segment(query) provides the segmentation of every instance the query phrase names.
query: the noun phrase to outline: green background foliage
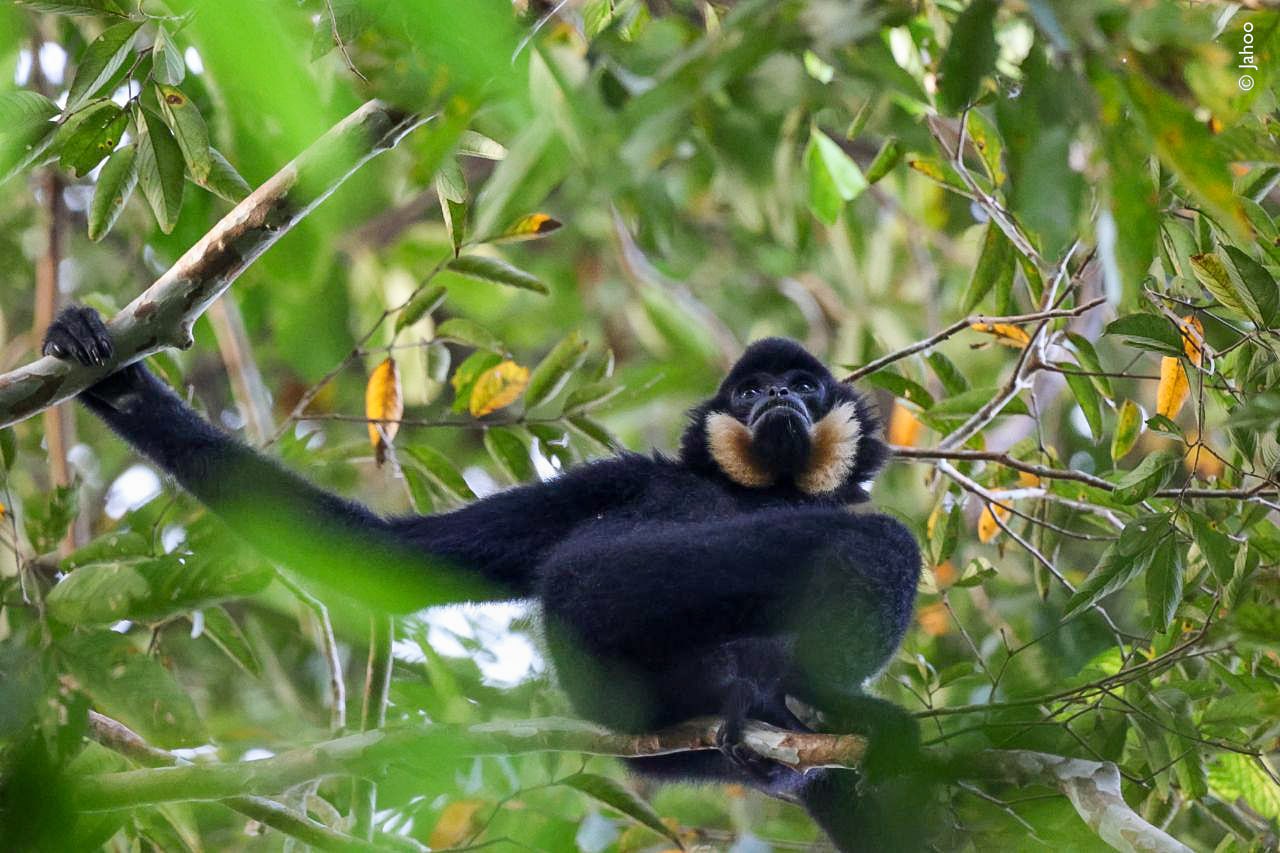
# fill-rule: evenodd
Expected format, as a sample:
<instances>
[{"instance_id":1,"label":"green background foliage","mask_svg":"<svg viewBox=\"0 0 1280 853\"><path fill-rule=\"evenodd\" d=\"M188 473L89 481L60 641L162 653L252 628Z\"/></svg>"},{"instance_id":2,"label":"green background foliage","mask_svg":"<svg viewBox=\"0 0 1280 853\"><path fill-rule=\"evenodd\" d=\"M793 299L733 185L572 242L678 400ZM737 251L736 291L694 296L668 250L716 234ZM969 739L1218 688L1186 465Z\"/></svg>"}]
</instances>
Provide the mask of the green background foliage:
<instances>
[{"instance_id":1,"label":"green background foliage","mask_svg":"<svg viewBox=\"0 0 1280 853\"><path fill-rule=\"evenodd\" d=\"M323 483L388 512L436 512L616 449L673 448L689 406L707 394L745 342L772 333L796 337L875 397L902 452L879 479L872 500L916 529L927 556L915 626L876 690L919 714L927 742L952 752L1017 747L1117 763L1134 809L1197 850L1260 850L1276 843L1280 806L1275 760L1280 709L1279 528L1280 334L1280 151L1276 139L1280 14L1226 3L908 0L469 2L29 0L0 12L0 372L30 361L39 344L38 266L56 263L59 301L82 301L109 313L132 300L237 202L368 97L377 97L432 120L361 170L240 278L219 313L197 323L193 348L152 358L151 365L215 420ZM228 762L323 740L343 722L359 729L369 618L331 588L310 589L251 553L188 497L149 478L128 449L79 411L71 424L36 418L0 432L0 734L4 829L19 846L268 850L302 843L276 831L245 835L246 816L217 803L193 802L75 815L74 780L137 764L84 738L89 708L125 723L155 746ZM463 760L444 751L390 766L376 784L379 831L436 845L630 851L684 844L804 846L815 831L798 809L734 789L625 787L615 761L564 754ZM397 619L388 720L466 723L568 712L541 660L521 668L532 620L507 608ZM1057 791L952 786L939 795L940 849L1106 848ZM390 355L397 363L405 411L388 465L376 467L364 418L366 379ZM333 777L281 797L329 828L351 831L351 781ZM71 445L69 486L50 462L51 428ZM495 385L506 362L531 370L527 384ZM357 564L325 569L362 585Z\"/></svg>"}]
</instances>

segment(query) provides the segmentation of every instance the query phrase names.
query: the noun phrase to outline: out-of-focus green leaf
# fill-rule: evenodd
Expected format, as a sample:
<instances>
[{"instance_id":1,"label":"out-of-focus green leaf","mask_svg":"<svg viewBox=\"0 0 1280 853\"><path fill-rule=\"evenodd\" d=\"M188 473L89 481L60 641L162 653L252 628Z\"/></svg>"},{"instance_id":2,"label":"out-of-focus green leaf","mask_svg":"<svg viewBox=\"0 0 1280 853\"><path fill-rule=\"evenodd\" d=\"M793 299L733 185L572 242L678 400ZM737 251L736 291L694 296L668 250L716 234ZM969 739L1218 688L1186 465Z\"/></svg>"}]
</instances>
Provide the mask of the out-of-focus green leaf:
<instances>
[{"instance_id":1,"label":"out-of-focus green leaf","mask_svg":"<svg viewBox=\"0 0 1280 853\"><path fill-rule=\"evenodd\" d=\"M69 15L103 15L123 17L127 14L116 0L18 0L19 4L37 11Z\"/></svg>"},{"instance_id":2,"label":"out-of-focus green leaf","mask_svg":"<svg viewBox=\"0 0 1280 853\"><path fill-rule=\"evenodd\" d=\"M196 106L184 92L172 85L158 84L156 94L165 122L173 133L193 178L198 183L206 181L212 168L208 131L204 120Z\"/></svg>"},{"instance_id":3,"label":"out-of-focus green leaf","mask_svg":"<svg viewBox=\"0 0 1280 853\"><path fill-rule=\"evenodd\" d=\"M228 611L223 607L214 605L206 607L199 611L200 617L191 617L194 625L197 618L201 621L201 634L206 636L232 660L253 676L259 676L261 672L261 665L253 648L236 622Z\"/></svg>"},{"instance_id":4,"label":"out-of-focus green leaf","mask_svg":"<svg viewBox=\"0 0 1280 853\"><path fill-rule=\"evenodd\" d=\"M436 339L450 340L482 349L500 353L505 351L504 345L494 334L476 322L467 318L457 317L446 320L436 328Z\"/></svg>"},{"instance_id":5,"label":"out-of-focus green leaf","mask_svg":"<svg viewBox=\"0 0 1280 853\"><path fill-rule=\"evenodd\" d=\"M0 429L0 468L7 471L11 468L16 457L16 438L13 428Z\"/></svg>"},{"instance_id":6,"label":"out-of-focus green leaf","mask_svg":"<svg viewBox=\"0 0 1280 853\"><path fill-rule=\"evenodd\" d=\"M840 146L814 125L810 131L810 137L805 157L809 178L809 205L817 217L830 226L835 223L844 204L858 196L867 187L867 182L858 167Z\"/></svg>"},{"instance_id":7,"label":"out-of-focus green leaf","mask_svg":"<svg viewBox=\"0 0 1280 853\"><path fill-rule=\"evenodd\" d=\"M57 133L56 143L60 151L62 166L74 175L83 176L116 148L127 126L128 116L119 106L109 101L98 101L73 114Z\"/></svg>"},{"instance_id":8,"label":"out-of-focus green leaf","mask_svg":"<svg viewBox=\"0 0 1280 853\"><path fill-rule=\"evenodd\" d=\"M1113 494L1114 499L1123 504L1134 504L1144 500L1166 485L1172 477L1177 468L1179 460L1178 455L1168 451L1161 451L1149 455L1135 468L1124 475L1116 484L1116 488Z\"/></svg>"},{"instance_id":9,"label":"out-of-focus green leaf","mask_svg":"<svg viewBox=\"0 0 1280 853\"><path fill-rule=\"evenodd\" d=\"M122 211L137 182L136 148L131 144L120 147L108 158L99 175L90 206L88 218L88 237L96 242L108 233Z\"/></svg>"},{"instance_id":10,"label":"out-of-focus green leaf","mask_svg":"<svg viewBox=\"0 0 1280 853\"><path fill-rule=\"evenodd\" d=\"M895 396L915 404L925 410L929 409L934 403L934 398L924 387L915 381L887 369L883 369L869 375L864 379L868 384L888 390Z\"/></svg>"},{"instance_id":11,"label":"out-of-focus green leaf","mask_svg":"<svg viewBox=\"0 0 1280 853\"><path fill-rule=\"evenodd\" d=\"M81 57L67 97L66 111L73 112L88 99L97 94L113 77L133 51L135 36L142 23L135 21L126 21L107 28L86 49Z\"/></svg>"},{"instance_id":12,"label":"out-of-focus green leaf","mask_svg":"<svg viewBox=\"0 0 1280 853\"><path fill-rule=\"evenodd\" d=\"M926 355L925 359L932 369L946 391L950 395L959 394L969 389L968 381L953 362L941 352L935 351Z\"/></svg>"},{"instance_id":13,"label":"out-of-focus green leaf","mask_svg":"<svg viewBox=\"0 0 1280 853\"><path fill-rule=\"evenodd\" d=\"M899 163L904 153L901 143L895 137L889 137L882 145L867 169L865 177L868 185L874 184L890 173L895 166Z\"/></svg>"},{"instance_id":14,"label":"out-of-focus green leaf","mask_svg":"<svg viewBox=\"0 0 1280 853\"><path fill-rule=\"evenodd\" d=\"M109 631L70 634L59 643L58 650L67 669L81 688L92 698L95 708L135 730L154 745L164 748L191 747L206 742L207 736L192 701L158 660L138 649L129 637Z\"/></svg>"},{"instance_id":15,"label":"out-of-focus green leaf","mask_svg":"<svg viewBox=\"0 0 1280 853\"><path fill-rule=\"evenodd\" d=\"M562 389L572 374L586 358L587 343L576 329L560 340L547 356L534 368L525 392L525 407L531 409L552 398Z\"/></svg>"},{"instance_id":16,"label":"out-of-focus green leaf","mask_svg":"<svg viewBox=\"0 0 1280 853\"><path fill-rule=\"evenodd\" d=\"M135 125L139 130L136 161L140 185L163 233L172 232L181 211L185 181L184 176L185 171L182 151L162 119L147 109L140 108L135 111Z\"/></svg>"},{"instance_id":17,"label":"out-of-focus green leaf","mask_svg":"<svg viewBox=\"0 0 1280 853\"><path fill-rule=\"evenodd\" d=\"M977 95L982 78L993 72L997 53L993 22L999 3L995 0L973 0L959 16L952 27L951 38L940 64L938 95L941 108L946 113L954 114L966 107Z\"/></svg>"},{"instance_id":18,"label":"out-of-focus green leaf","mask_svg":"<svg viewBox=\"0 0 1280 853\"><path fill-rule=\"evenodd\" d=\"M1000 187L1007 177L1003 161L1004 145L995 126L977 109L967 112L966 131L983 162L988 177L995 187Z\"/></svg>"},{"instance_id":19,"label":"out-of-focus green leaf","mask_svg":"<svg viewBox=\"0 0 1280 853\"><path fill-rule=\"evenodd\" d=\"M1280 818L1280 789L1262 768L1256 765L1256 758L1232 752L1223 752L1218 755L1208 771L1209 786L1217 797L1226 802L1242 799L1253 810L1270 822Z\"/></svg>"},{"instance_id":20,"label":"out-of-focus green leaf","mask_svg":"<svg viewBox=\"0 0 1280 853\"><path fill-rule=\"evenodd\" d=\"M441 285L431 285L424 288L402 309L397 317L394 328L397 333L410 326L437 308L442 304L447 293L446 288Z\"/></svg>"},{"instance_id":21,"label":"out-of-focus green leaf","mask_svg":"<svg viewBox=\"0 0 1280 853\"><path fill-rule=\"evenodd\" d=\"M58 126L51 120L62 112L58 106L44 96L29 89L0 93L0 183L46 155Z\"/></svg>"},{"instance_id":22,"label":"out-of-focus green leaf","mask_svg":"<svg viewBox=\"0 0 1280 853\"><path fill-rule=\"evenodd\" d=\"M560 783L577 790L620 812L669 840L683 851L684 845L677 833L667 826L649 804L643 801L617 781L611 778L594 774L579 772L565 778Z\"/></svg>"},{"instance_id":23,"label":"out-of-focus green leaf","mask_svg":"<svg viewBox=\"0 0 1280 853\"><path fill-rule=\"evenodd\" d=\"M484 445L489 454L513 482L520 483L536 479L535 470L527 448L524 443L513 430L501 427L492 427L485 430L484 437Z\"/></svg>"},{"instance_id":24,"label":"out-of-focus green leaf","mask_svg":"<svg viewBox=\"0 0 1280 853\"><path fill-rule=\"evenodd\" d=\"M403 448L402 452L421 467L424 473L436 486L444 491L457 501L463 503L475 500L475 495L453 463L442 453L431 447L420 444Z\"/></svg>"},{"instance_id":25,"label":"out-of-focus green leaf","mask_svg":"<svg viewBox=\"0 0 1280 853\"><path fill-rule=\"evenodd\" d=\"M480 255L464 255L453 259L447 264L448 268L463 275L484 281L506 285L536 292L544 295L549 293L548 286L535 276L521 270L498 258Z\"/></svg>"},{"instance_id":26,"label":"out-of-focus green leaf","mask_svg":"<svg viewBox=\"0 0 1280 853\"><path fill-rule=\"evenodd\" d=\"M184 80L186 68L183 55L165 26L161 23L158 27L152 50L153 63L152 74L158 83L173 86L179 85Z\"/></svg>"},{"instance_id":27,"label":"out-of-focus green leaf","mask_svg":"<svg viewBox=\"0 0 1280 853\"><path fill-rule=\"evenodd\" d=\"M1132 449L1141 431L1142 424L1140 408L1131 400L1127 398L1122 404L1117 414L1117 421L1111 447L1111 456L1114 461L1118 461Z\"/></svg>"}]
</instances>

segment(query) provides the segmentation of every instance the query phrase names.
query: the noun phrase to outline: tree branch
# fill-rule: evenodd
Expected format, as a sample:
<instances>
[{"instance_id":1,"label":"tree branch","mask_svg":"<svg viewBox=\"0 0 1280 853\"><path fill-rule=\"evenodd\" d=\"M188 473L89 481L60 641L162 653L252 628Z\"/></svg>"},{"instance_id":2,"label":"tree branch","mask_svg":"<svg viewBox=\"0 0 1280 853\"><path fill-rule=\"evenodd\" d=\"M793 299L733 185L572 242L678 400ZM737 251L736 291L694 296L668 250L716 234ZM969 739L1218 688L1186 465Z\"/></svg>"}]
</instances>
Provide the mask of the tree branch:
<instances>
[{"instance_id":1,"label":"tree branch","mask_svg":"<svg viewBox=\"0 0 1280 853\"><path fill-rule=\"evenodd\" d=\"M374 773L393 763L410 763L415 755L438 761L443 755L474 755L561 751L632 757L716 748L719 719L702 718L652 734L624 735L576 720L550 718L519 721L498 721L464 727L433 725L377 730L344 737L252 762L159 768L88 776L76 782L76 803L90 811L177 800L203 800L272 793L321 775ZM1068 796L1080 817L1116 850L1189 853L1189 849L1136 814L1124 801L1115 764L1020 750L989 750L946 762L956 777L1053 788ZM743 742L757 754L802 770L817 767L858 767L867 746L863 736L792 732L753 722L743 732Z\"/></svg>"},{"instance_id":2,"label":"tree branch","mask_svg":"<svg viewBox=\"0 0 1280 853\"><path fill-rule=\"evenodd\" d=\"M371 157L395 145L406 134L426 121L375 100L363 104L235 207L164 274L109 323L115 345L114 357L103 366L85 366L47 356L0 377L0 427L8 426L71 397L118 369L169 346L190 347L192 324L256 258L277 241Z\"/></svg>"}]
</instances>

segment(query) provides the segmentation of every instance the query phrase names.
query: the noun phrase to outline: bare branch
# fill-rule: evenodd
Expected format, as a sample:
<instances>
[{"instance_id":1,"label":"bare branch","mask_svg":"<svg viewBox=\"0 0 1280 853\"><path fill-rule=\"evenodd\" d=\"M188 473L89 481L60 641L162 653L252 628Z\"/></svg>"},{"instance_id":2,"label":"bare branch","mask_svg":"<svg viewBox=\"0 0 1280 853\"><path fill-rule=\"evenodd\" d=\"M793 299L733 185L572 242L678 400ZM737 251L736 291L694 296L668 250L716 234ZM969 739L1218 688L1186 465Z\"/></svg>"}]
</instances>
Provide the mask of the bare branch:
<instances>
[{"instance_id":1,"label":"bare branch","mask_svg":"<svg viewBox=\"0 0 1280 853\"><path fill-rule=\"evenodd\" d=\"M168 346L189 347L193 323L259 255L276 242L367 160L390 147L426 120L374 100L362 105L234 208L179 259L177 263L109 323L115 346L114 357L103 366L85 366L47 356L0 377L0 427L8 426L75 395L106 376Z\"/></svg>"}]
</instances>

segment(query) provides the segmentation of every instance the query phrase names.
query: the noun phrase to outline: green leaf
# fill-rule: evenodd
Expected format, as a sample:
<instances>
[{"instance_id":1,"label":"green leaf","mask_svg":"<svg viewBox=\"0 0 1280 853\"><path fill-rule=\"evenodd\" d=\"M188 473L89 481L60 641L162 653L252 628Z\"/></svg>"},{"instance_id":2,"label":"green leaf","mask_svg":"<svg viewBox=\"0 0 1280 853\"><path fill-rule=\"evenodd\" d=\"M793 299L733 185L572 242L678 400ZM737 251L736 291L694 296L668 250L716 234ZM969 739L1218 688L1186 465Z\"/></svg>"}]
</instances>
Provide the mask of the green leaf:
<instances>
[{"instance_id":1,"label":"green leaf","mask_svg":"<svg viewBox=\"0 0 1280 853\"><path fill-rule=\"evenodd\" d=\"M811 130L805 158L809 176L809 205L817 217L826 224L834 225L845 202L853 200L866 188L867 182L855 163L837 144L814 125Z\"/></svg>"},{"instance_id":2,"label":"green leaf","mask_svg":"<svg viewBox=\"0 0 1280 853\"><path fill-rule=\"evenodd\" d=\"M157 27L157 31L152 50L152 75L158 83L175 86L181 83L185 76L185 64L182 52L174 42L166 27L162 24Z\"/></svg>"},{"instance_id":3,"label":"green leaf","mask_svg":"<svg viewBox=\"0 0 1280 853\"><path fill-rule=\"evenodd\" d=\"M865 178L868 185L874 184L887 175L900 161L904 152L900 143L896 137L890 137L884 142L868 167Z\"/></svg>"},{"instance_id":4,"label":"green leaf","mask_svg":"<svg viewBox=\"0 0 1280 853\"><path fill-rule=\"evenodd\" d=\"M1155 628L1161 632L1166 631L1171 623L1182 598L1184 574L1183 550L1176 536L1169 535L1155 549L1146 576L1148 608Z\"/></svg>"},{"instance_id":5,"label":"green leaf","mask_svg":"<svg viewBox=\"0 0 1280 853\"><path fill-rule=\"evenodd\" d=\"M448 319L439 325L436 330L436 338L450 340L493 352L501 353L505 351L505 347L495 335L479 324L467 318L456 317Z\"/></svg>"},{"instance_id":6,"label":"green leaf","mask_svg":"<svg viewBox=\"0 0 1280 853\"><path fill-rule=\"evenodd\" d=\"M121 559L153 556L152 544L148 538L139 532L131 530L117 530L102 535L74 551L60 561L59 568L66 573L85 565Z\"/></svg>"},{"instance_id":7,"label":"green leaf","mask_svg":"<svg viewBox=\"0 0 1280 853\"><path fill-rule=\"evenodd\" d=\"M586 357L587 343L576 329L560 340L532 371L525 393L525 409L531 409L548 400L552 399L561 391L573 372L582 364Z\"/></svg>"},{"instance_id":8,"label":"green leaf","mask_svg":"<svg viewBox=\"0 0 1280 853\"><path fill-rule=\"evenodd\" d=\"M1141 431L1142 424L1141 417L1141 410L1132 400L1126 399L1118 411L1116 427L1111 446L1111 456L1114 461L1118 461L1126 455L1133 447Z\"/></svg>"},{"instance_id":9,"label":"green leaf","mask_svg":"<svg viewBox=\"0 0 1280 853\"><path fill-rule=\"evenodd\" d=\"M437 308L443 302L447 292L445 287L437 284L428 286L419 291L401 311L397 317L394 330L397 334Z\"/></svg>"},{"instance_id":10,"label":"green leaf","mask_svg":"<svg viewBox=\"0 0 1280 853\"><path fill-rule=\"evenodd\" d=\"M941 352L936 351L928 354L925 358L946 391L950 395L959 394L969 389L968 381L951 360Z\"/></svg>"},{"instance_id":11,"label":"green leaf","mask_svg":"<svg viewBox=\"0 0 1280 853\"><path fill-rule=\"evenodd\" d=\"M1177 356L1183 354L1181 334L1166 317L1153 314L1130 314L1111 322L1105 330L1105 334L1122 336L1130 346Z\"/></svg>"},{"instance_id":12,"label":"green leaf","mask_svg":"<svg viewBox=\"0 0 1280 853\"><path fill-rule=\"evenodd\" d=\"M996 0L973 0L957 19L952 28L951 38L939 67L938 97L942 111L951 114L957 113L975 99L983 77L993 72L997 52L993 23L999 4Z\"/></svg>"},{"instance_id":13,"label":"green leaf","mask_svg":"<svg viewBox=\"0 0 1280 853\"><path fill-rule=\"evenodd\" d=\"M970 415L974 413L999 393L999 389L994 387L981 387L968 390L948 397L935 403L928 412L930 416L951 416ZM1020 397L1013 397L1001 411L1001 415L1029 414L1026 404Z\"/></svg>"},{"instance_id":14,"label":"green leaf","mask_svg":"<svg viewBox=\"0 0 1280 853\"><path fill-rule=\"evenodd\" d=\"M481 375L502 361L502 357L497 353L481 349L473 353L458 366L450 380L451 384L455 391L455 397L450 410L460 414L468 411L470 396L476 382Z\"/></svg>"},{"instance_id":15,"label":"green leaf","mask_svg":"<svg viewBox=\"0 0 1280 853\"><path fill-rule=\"evenodd\" d=\"M1189 513L1194 539L1198 548L1216 579L1222 584L1229 583L1234 574L1236 554L1242 547L1235 543L1225 534L1211 526L1208 519L1196 513Z\"/></svg>"},{"instance_id":16,"label":"green leaf","mask_svg":"<svg viewBox=\"0 0 1280 853\"><path fill-rule=\"evenodd\" d=\"M98 177L88 214L88 235L90 240L98 241L110 231L123 209L137 182L136 147L130 144L121 147L111 154Z\"/></svg>"},{"instance_id":17,"label":"green leaf","mask_svg":"<svg viewBox=\"0 0 1280 853\"><path fill-rule=\"evenodd\" d=\"M1089 377L1073 373L1066 373L1064 377L1084 415L1089 427L1091 435L1095 443L1101 440L1103 433L1101 403L1097 391Z\"/></svg>"},{"instance_id":18,"label":"green leaf","mask_svg":"<svg viewBox=\"0 0 1280 853\"><path fill-rule=\"evenodd\" d=\"M993 223L987 226L982 249L972 277L961 303L961 312L970 313L1000 281L1007 279L1011 283L1015 272L1014 247L998 226Z\"/></svg>"},{"instance_id":19,"label":"green leaf","mask_svg":"<svg viewBox=\"0 0 1280 853\"><path fill-rule=\"evenodd\" d=\"M0 469L7 471L11 468L16 457L16 449L17 451L15 430L12 427L0 429Z\"/></svg>"},{"instance_id":20,"label":"green leaf","mask_svg":"<svg viewBox=\"0 0 1280 853\"><path fill-rule=\"evenodd\" d=\"M446 267L456 272L474 279L506 285L536 292L544 295L549 293L548 286L535 276L521 270L498 258L479 255L467 255L453 258Z\"/></svg>"},{"instance_id":21,"label":"green leaf","mask_svg":"<svg viewBox=\"0 0 1280 853\"><path fill-rule=\"evenodd\" d=\"M142 23L133 21L127 21L108 28L86 48L81 57L67 97L66 110L72 113L87 100L97 94L113 77L133 51L135 36Z\"/></svg>"},{"instance_id":22,"label":"green leaf","mask_svg":"<svg viewBox=\"0 0 1280 853\"><path fill-rule=\"evenodd\" d=\"M922 385L889 369L882 369L865 377L864 381L868 384L888 390L896 397L906 400L915 404L926 410L934 404L934 398Z\"/></svg>"},{"instance_id":23,"label":"green leaf","mask_svg":"<svg viewBox=\"0 0 1280 853\"><path fill-rule=\"evenodd\" d=\"M620 442L600 423L585 415L575 415L567 418L567 422L573 430L608 451L614 451L621 447Z\"/></svg>"},{"instance_id":24,"label":"green leaf","mask_svg":"<svg viewBox=\"0 0 1280 853\"><path fill-rule=\"evenodd\" d=\"M988 176L994 186L1000 187L1007 178L1003 162L1004 144L995 126L979 110L971 110L967 115L966 129L983 162Z\"/></svg>"},{"instance_id":25,"label":"green leaf","mask_svg":"<svg viewBox=\"0 0 1280 853\"><path fill-rule=\"evenodd\" d=\"M424 445L417 445L401 449L403 453L419 466L431 482L459 502L470 502L476 497L464 478L447 456L431 447Z\"/></svg>"},{"instance_id":26,"label":"green leaf","mask_svg":"<svg viewBox=\"0 0 1280 853\"><path fill-rule=\"evenodd\" d=\"M190 747L205 743L207 735L191 700L157 659L142 653L127 636L109 631L70 634L60 641L58 650L68 671L82 690L90 696L96 709L132 728L153 744L165 748Z\"/></svg>"},{"instance_id":27,"label":"green leaf","mask_svg":"<svg viewBox=\"0 0 1280 853\"><path fill-rule=\"evenodd\" d=\"M1267 270L1251 256L1234 246L1227 244L1224 248L1242 285L1243 293L1248 295L1246 306L1249 310L1248 316L1265 329L1275 325L1280 304L1280 291L1275 280Z\"/></svg>"},{"instance_id":28,"label":"green leaf","mask_svg":"<svg viewBox=\"0 0 1280 853\"><path fill-rule=\"evenodd\" d=\"M61 153L61 165L75 176L83 176L116 148L127 126L128 118L123 109L109 101L99 101L74 114L57 133L57 144Z\"/></svg>"},{"instance_id":29,"label":"green leaf","mask_svg":"<svg viewBox=\"0 0 1280 853\"><path fill-rule=\"evenodd\" d=\"M136 163L141 187L161 229L166 234L172 232L181 211L185 180L185 171L182 150L163 121L149 110L140 108L135 113L135 124L138 128L137 153Z\"/></svg>"},{"instance_id":30,"label":"green leaf","mask_svg":"<svg viewBox=\"0 0 1280 853\"><path fill-rule=\"evenodd\" d=\"M493 160L503 160L507 154L507 149L499 143L477 132L470 130L465 130L460 134L456 149L458 154Z\"/></svg>"},{"instance_id":31,"label":"green leaf","mask_svg":"<svg viewBox=\"0 0 1280 853\"><path fill-rule=\"evenodd\" d=\"M484 437L485 448L498 465L514 482L518 483L536 479L536 473L527 448L524 443L512 429L499 427L492 427L485 430Z\"/></svg>"},{"instance_id":32,"label":"green leaf","mask_svg":"<svg viewBox=\"0 0 1280 853\"><path fill-rule=\"evenodd\" d=\"M261 665L251 645L236 622L227 610L220 606L209 606L200 611L202 623L201 634L207 637L230 658L254 677L261 675ZM196 621L196 617L190 617L194 627Z\"/></svg>"},{"instance_id":33,"label":"green leaf","mask_svg":"<svg viewBox=\"0 0 1280 853\"><path fill-rule=\"evenodd\" d=\"M59 115L61 111L56 104L38 93L26 90L0 93L0 150L0 183L6 180L44 157L50 148L59 125L50 120Z\"/></svg>"},{"instance_id":34,"label":"green leaf","mask_svg":"<svg viewBox=\"0 0 1280 853\"><path fill-rule=\"evenodd\" d=\"M619 394L624 390L624 386L618 385L610 381L598 381L576 387L566 398L564 409L565 414L579 414L598 407Z\"/></svg>"},{"instance_id":35,"label":"green leaf","mask_svg":"<svg viewBox=\"0 0 1280 853\"><path fill-rule=\"evenodd\" d=\"M233 203L238 203L251 195L252 189L248 183L216 148L209 147L210 169L204 181L197 181L198 185Z\"/></svg>"},{"instance_id":36,"label":"green leaf","mask_svg":"<svg viewBox=\"0 0 1280 853\"><path fill-rule=\"evenodd\" d=\"M1109 399L1113 398L1113 393L1109 376L1102 375L1106 372L1092 343L1082 335L1075 333L1068 333L1068 337L1075 349L1080 366L1086 371L1097 375L1089 377L1100 393Z\"/></svg>"},{"instance_id":37,"label":"green leaf","mask_svg":"<svg viewBox=\"0 0 1280 853\"><path fill-rule=\"evenodd\" d=\"M1280 789L1257 763L1253 757L1231 752L1222 752L1217 757L1208 774L1210 787L1218 798L1229 803L1241 798L1254 811L1269 821L1280 820Z\"/></svg>"},{"instance_id":38,"label":"green leaf","mask_svg":"<svg viewBox=\"0 0 1280 853\"><path fill-rule=\"evenodd\" d=\"M125 12L116 0L17 0L18 4L37 11L59 14L74 15L112 15L124 18Z\"/></svg>"},{"instance_id":39,"label":"green leaf","mask_svg":"<svg viewBox=\"0 0 1280 853\"><path fill-rule=\"evenodd\" d=\"M208 131L204 120L195 104L179 89L171 85L157 84L156 94L164 120L174 135L193 178L198 183L206 181L212 168Z\"/></svg>"},{"instance_id":40,"label":"green leaf","mask_svg":"<svg viewBox=\"0 0 1280 853\"><path fill-rule=\"evenodd\" d=\"M575 789L629 817L669 840L683 850L684 846L678 835L664 823L650 805L642 800L616 780L608 777L587 773L577 773L563 779L561 783Z\"/></svg>"},{"instance_id":41,"label":"green leaf","mask_svg":"<svg viewBox=\"0 0 1280 853\"><path fill-rule=\"evenodd\" d=\"M1071 618L1089 608L1102 599L1125 586L1146 568L1151 558L1150 552L1128 556L1120 553L1114 545L1107 548L1099 559L1098 565L1067 602L1064 619Z\"/></svg>"},{"instance_id":42,"label":"green leaf","mask_svg":"<svg viewBox=\"0 0 1280 853\"><path fill-rule=\"evenodd\" d=\"M1135 504L1145 500L1167 484L1177 469L1179 458L1177 454L1167 451L1162 451L1148 455L1135 469L1128 472L1117 482L1113 497L1118 502L1124 504Z\"/></svg>"}]
</instances>

